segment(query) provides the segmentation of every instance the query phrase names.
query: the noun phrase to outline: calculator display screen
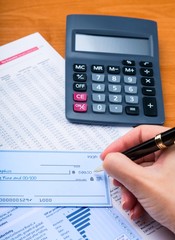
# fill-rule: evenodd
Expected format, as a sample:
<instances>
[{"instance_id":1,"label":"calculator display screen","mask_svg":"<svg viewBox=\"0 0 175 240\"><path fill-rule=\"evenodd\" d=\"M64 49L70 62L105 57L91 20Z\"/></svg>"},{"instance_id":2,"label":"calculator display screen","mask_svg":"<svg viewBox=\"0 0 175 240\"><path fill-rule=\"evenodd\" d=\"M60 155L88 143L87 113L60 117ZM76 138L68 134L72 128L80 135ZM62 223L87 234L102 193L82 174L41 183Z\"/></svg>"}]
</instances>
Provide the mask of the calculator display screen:
<instances>
[{"instance_id":1,"label":"calculator display screen","mask_svg":"<svg viewBox=\"0 0 175 240\"><path fill-rule=\"evenodd\" d=\"M143 55L148 55L146 56L152 55L150 39L148 38L143 38L123 37L119 37L95 35L83 34L75 34L75 51L95 52L104 53L126 54Z\"/></svg>"}]
</instances>

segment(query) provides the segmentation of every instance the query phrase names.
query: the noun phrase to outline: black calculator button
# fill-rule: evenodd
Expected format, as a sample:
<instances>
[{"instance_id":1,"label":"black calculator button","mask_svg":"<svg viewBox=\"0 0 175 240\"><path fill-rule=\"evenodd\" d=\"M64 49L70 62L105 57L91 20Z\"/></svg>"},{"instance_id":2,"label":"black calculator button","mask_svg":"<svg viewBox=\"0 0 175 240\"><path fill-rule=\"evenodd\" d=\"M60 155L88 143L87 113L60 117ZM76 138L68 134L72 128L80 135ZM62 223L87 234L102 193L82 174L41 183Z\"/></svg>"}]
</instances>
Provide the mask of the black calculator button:
<instances>
[{"instance_id":1,"label":"black calculator button","mask_svg":"<svg viewBox=\"0 0 175 240\"><path fill-rule=\"evenodd\" d=\"M104 66L102 65L92 65L91 67L91 71L94 73L104 73Z\"/></svg>"},{"instance_id":2,"label":"black calculator button","mask_svg":"<svg viewBox=\"0 0 175 240\"><path fill-rule=\"evenodd\" d=\"M141 68L140 70L140 74L143 76L148 76L152 77L153 75L153 69L145 68Z\"/></svg>"},{"instance_id":3,"label":"black calculator button","mask_svg":"<svg viewBox=\"0 0 175 240\"><path fill-rule=\"evenodd\" d=\"M84 73L74 73L73 76L74 81L85 82L87 79L87 75Z\"/></svg>"},{"instance_id":4,"label":"black calculator button","mask_svg":"<svg viewBox=\"0 0 175 240\"><path fill-rule=\"evenodd\" d=\"M85 92L87 90L87 86L86 83L74 83L73 86L74 91L83 92Z\"/></svg>"},{"instance_id":5,"label":"black calculator button","mask_svg":"<svg viewBox=\"0 0 175 240\"><path fill-rule=\"evenodd\" d=\"M73 66L73 70L76 72L86 72L87 68L86 69L86 64L74 64Z\"/></svg>"},{"instance_id":6,"label":"black calculator button","mask_svg":"<svg viewBox=\"0 0 175 240\"><path fill-rule=\"evenodd\" d=\"M152 67L153 66L152 62L146 61L142 61L138 64L140 64L140 66L145 67Z\"/></svg>"},{"instance_id":7,"label":"black calculator button","mask_svg":"<svg viewBox=\"0 0 175 240\"><path fill-rule=\"evenodd\" d=\"M144 114L147 116L157 116L157 105L156 98L152 97L144 97L143 100L143 104Z\"/></svg>"},{"instance_id":8,"label":"black calculator button","mask_svg":"<svg viewBox=\"0 0 175 240\"><path fill-rule=\"evenodd\" d=\"M131 115L139 115L139 107L135 106L126 106L125 108L126 114Z\"/></svg>"},{"instance_id":9,"label":"black calculator button","mask_svg":"<svg viewBox=\"0 0 175 240\"><path fill-rule=\"evenodd\" d=\"M107 72L113 74L119 74L120 72L120 67L118 66L107 66Z\"/></svg>"},{"instance_id":10,"label":"black calculator button","mask_svg":"<svg viewBox=\"0 0 175 240\"><path fill-rule=\"evenodd\" d=\"M154 86L154 78L150 78L142 77L141 80L142 85L149 86Z\"/></svg>"},{"instance_id":11,"label":"black calculator button","mask_svg":"<svg viewBox=\"0 0 175 240\"><path fill-rule=\"evenodd\" d=\"M142 94L144 95L151 96L155 96L156 93L155 88L145 87L143 87L142 90Z\"/></svg>"},{"instance_id":12,"label":"black calculator button","mask_svg":"<svg viewBox=\"0 0 175 240\"><path fill-rule=\"evenodd\" d=\"M123 65L128 66L135 66L135 61L131 60L123 60L122 63Z\"/></svg>"},{"instance_id":13,"label":"black calculator button","mask_svg":"<svg viewBox=\"0 0 175 240\"><path fill-rule=\"evenodd\" d=\"M136 68L134 67L123 67L123 74L128 75L136 75Z\"/></svg>"}]
</instances>

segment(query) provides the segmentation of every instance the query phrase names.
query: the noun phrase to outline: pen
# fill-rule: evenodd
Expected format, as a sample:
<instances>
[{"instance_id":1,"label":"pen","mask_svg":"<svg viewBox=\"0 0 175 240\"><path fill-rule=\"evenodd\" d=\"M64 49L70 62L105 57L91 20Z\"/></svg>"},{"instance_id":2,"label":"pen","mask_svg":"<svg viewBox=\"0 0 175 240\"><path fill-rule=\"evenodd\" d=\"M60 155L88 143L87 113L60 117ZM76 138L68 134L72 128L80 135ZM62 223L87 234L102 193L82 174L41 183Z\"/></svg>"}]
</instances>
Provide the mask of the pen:
<instances>
[{"instance_id":1,"label":"pen","mask_svg":"<svg viewBox=\"0 0 175 240\"><path fill-rule=\"evenodd\" d=\"M175 127L164 132L159 134L152 138L146 141L123 152L122 153L132 160L134 161L149 154L158 151L156 150L161 150L166 148L174 144L175 144ZM103 167L101 166L94 170L96 172L98 172L103 171Z\"/></svg>"}]
</instances>

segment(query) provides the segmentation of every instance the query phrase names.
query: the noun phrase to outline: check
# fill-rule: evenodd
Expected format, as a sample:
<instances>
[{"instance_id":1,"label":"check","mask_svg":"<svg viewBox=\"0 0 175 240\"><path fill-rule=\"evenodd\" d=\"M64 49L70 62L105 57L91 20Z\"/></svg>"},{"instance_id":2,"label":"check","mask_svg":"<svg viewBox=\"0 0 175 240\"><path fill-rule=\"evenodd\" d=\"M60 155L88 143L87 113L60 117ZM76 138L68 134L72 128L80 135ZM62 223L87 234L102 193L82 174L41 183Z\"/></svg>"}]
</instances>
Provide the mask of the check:
<instances>
[{"instance_id":1,"label":"check","mask_svg":"<svg viewBox=\"0 0 175 240\"><path fill-rule=\"evenodd\" d=\"M101 163L98 152L79 152L69 151L65 152L57 151L4 151L3 149L0 153L0 206L97 206L111 206L110 194L108 178L105 172L94 173L94 169Z\"/></svg>"}]
</instances>

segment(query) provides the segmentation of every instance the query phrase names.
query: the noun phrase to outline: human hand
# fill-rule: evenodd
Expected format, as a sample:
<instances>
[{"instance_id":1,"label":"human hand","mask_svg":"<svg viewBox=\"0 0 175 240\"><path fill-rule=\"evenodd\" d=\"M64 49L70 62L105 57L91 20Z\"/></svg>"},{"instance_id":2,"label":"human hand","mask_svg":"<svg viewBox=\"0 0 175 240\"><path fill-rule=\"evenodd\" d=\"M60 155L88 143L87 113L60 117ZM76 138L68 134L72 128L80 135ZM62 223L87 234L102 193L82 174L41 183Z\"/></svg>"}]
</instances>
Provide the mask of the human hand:
<instances>
[{"instance_id":1,"label":"human hand","mask_svg":"<svg viewBox=\"0 0 175 240\"><path fill-rule=\"evenodd\" d=\"M161 224L168 228L175 233L175 183L175 146L172 146L162 151L158 151L133 162L123 154L120 152L122 152L149 139L162 132L163 132L169 129L167 128L159 126L143 125L135 128L119 139L113 142L110 146L105 149L101 155L103 162L103 166L105 170L110 176L114 178L114 184L121 187L122 191L122 205L124 209L129 210L132 219L137 219L143 214L144 210L153 218Z\"/></svg>"}]
</instances>

